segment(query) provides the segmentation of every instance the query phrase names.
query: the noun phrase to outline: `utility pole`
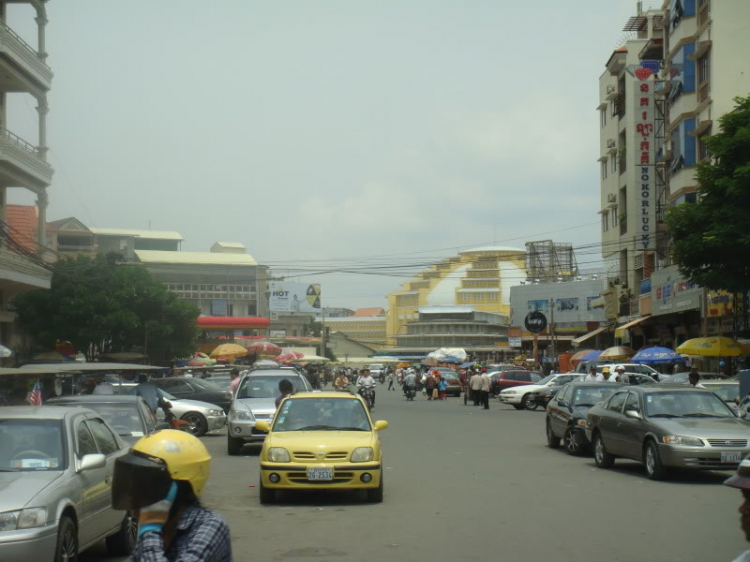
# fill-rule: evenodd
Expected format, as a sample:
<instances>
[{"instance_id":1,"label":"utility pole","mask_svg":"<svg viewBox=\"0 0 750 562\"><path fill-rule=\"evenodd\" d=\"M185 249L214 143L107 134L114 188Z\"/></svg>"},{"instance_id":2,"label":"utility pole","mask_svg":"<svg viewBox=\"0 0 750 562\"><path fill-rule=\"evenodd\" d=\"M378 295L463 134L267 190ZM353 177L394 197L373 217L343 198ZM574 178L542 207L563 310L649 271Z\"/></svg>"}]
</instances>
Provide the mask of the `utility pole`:
<instances>
[{"instance_id":1,"label":"utility pole","mask_svg":"<svg viewBox=\"0 0 750 562\"><path fill-rule=\"evenodd\" d=\"M325 324L325 308L321 306L322 317L321 340L321 357L325 357L327 332Z\"/></svg>"},{"instance_id":2,"label":"utility pole","mask_svg":"<svg viewBox=\"0 0 750 562\"><path fill-rule=\"evenodd\" d=\"M554 298L551 298L550 301L551 314L550 329L551 347L551 351L553 366L555 361L556 355L556 337L555 332L554 313L555 309L554 302Z\"/></svg>"}]
</instances>

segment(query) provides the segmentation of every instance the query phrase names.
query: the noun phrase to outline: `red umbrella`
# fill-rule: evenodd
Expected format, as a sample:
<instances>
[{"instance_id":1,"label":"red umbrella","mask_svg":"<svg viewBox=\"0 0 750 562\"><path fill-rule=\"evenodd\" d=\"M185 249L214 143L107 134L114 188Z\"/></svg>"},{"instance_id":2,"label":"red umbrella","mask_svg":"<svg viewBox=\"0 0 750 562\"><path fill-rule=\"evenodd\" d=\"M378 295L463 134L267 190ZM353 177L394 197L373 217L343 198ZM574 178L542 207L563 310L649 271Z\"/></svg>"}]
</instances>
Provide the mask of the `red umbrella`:
<instances>
[{"instance_id":1,"label":"red umbrella","mask_svg":"<svg viewBox=\"0 0 750 562\"><path fill-rule=\"evenodd\" d=\"M268 355L275 356L279 355L282 351L280 347L276 345L269 342L256 342L258 343L253 343L247 346L248 352L253 353L260 355Z\"/></svg>"},{"instance_id":2,"label":"red umbrella","mask_svg":"<svg viewBox=\"0 0 750 562\"><path fill-rule=\"evenodd\" d=\"M297 352L291 351L287 351L276 358L277 361L284 362L288 362L303 358L304 354Z\"/></svg>"}]
</instances>

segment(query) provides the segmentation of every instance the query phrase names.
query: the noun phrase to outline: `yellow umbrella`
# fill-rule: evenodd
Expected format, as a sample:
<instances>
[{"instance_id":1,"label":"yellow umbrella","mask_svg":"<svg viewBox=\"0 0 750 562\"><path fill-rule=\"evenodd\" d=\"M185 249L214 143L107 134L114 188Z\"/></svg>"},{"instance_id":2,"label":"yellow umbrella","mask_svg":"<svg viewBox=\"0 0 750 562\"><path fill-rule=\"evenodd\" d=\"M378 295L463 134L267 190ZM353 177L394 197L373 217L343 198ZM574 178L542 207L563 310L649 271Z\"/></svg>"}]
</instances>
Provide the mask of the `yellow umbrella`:
<instances>
[{"instance_id":1,"label":"yellow umbrella","mask_svg":"<svg viewBox=\"0 0 750 562\"><path fill-rule=\"evenodd\" d=\"M248 353L247 349L239 345L230 343L220 345L211 352L210 357L214 357L231 358L243 356L247 355Z\"/></svg>"},{"instance_id":2,"label":"yellow umbrella","mask_svg":"<svg viewBox=\"0 0 750 562\"><path fill-rule=\"evenodd\" d=\"M607 349L600 354L599 360L614 361L624 361L630 358L635 354L634 350L628 347L624 346L615 346Z\"/></svg>"},{"instance_id":3,"label":"yellow umbrella","mask_svg":"<svg viewBox=\"0 0 750 562\"><path fill-rule=\"evenodd\" d=\"M747 353L738 342L731 338L725 337L711 337L707 338L695 338L686 341L675 349L677 353L689 355L721 357L736 357Z\"/></svg>"}]
</instances>

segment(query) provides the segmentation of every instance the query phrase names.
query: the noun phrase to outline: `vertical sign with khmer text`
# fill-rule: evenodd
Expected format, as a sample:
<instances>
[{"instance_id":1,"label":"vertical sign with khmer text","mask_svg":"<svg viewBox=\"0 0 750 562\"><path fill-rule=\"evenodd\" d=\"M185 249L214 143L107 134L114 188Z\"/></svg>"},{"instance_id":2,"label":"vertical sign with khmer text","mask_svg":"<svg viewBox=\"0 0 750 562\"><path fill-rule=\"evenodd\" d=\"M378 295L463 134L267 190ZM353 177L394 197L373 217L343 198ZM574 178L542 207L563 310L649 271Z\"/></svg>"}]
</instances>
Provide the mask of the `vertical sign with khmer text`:
<instances>
[{"instance_id":1,"label":"vertical sign with khmer text","mask_svg":"<svg viewBox=\"0 0 750 562\"><path fill-rule=\"evenodd\" d=\"M655 207L656 203L655 192L655 168L654 93L654 82L652 69L639 67L633 71L635 89L633 97L635 122L634 144L637 196L638 207L636 221L636 247L640 250L655 249Z\"/></svg>"}]
</instances>

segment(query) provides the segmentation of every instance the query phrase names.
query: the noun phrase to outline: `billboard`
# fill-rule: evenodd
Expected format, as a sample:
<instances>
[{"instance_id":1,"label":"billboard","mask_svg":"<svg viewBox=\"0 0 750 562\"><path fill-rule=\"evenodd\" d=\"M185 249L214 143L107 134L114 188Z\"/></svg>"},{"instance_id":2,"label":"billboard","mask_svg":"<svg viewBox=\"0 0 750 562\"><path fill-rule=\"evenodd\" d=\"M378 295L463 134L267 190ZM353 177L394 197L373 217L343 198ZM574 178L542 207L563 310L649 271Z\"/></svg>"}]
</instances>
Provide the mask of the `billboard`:
<instances>
[{"instance_id":1,"label":"billboard","mask_svg":"<svg viewBox=\"0 0 750 562\"><path fill-rule=\"evenodd\" d=\"M279 281L269 282L269 311L293 314L300 313L319 313L321 310L321 290L319 284L314 284Z\"/></svg>"}]
</instances>

